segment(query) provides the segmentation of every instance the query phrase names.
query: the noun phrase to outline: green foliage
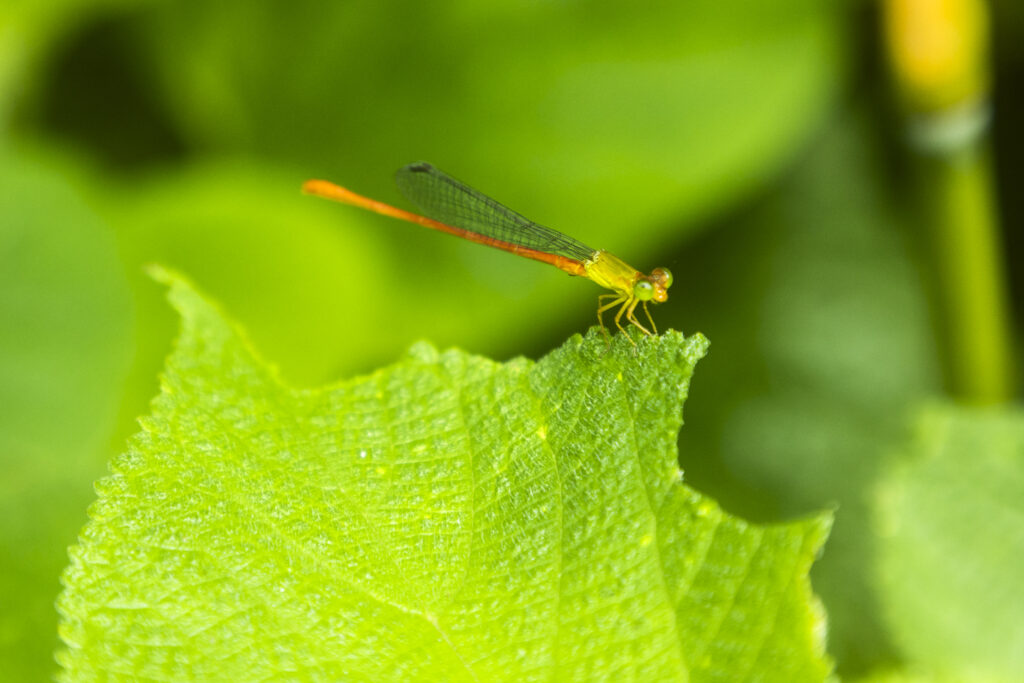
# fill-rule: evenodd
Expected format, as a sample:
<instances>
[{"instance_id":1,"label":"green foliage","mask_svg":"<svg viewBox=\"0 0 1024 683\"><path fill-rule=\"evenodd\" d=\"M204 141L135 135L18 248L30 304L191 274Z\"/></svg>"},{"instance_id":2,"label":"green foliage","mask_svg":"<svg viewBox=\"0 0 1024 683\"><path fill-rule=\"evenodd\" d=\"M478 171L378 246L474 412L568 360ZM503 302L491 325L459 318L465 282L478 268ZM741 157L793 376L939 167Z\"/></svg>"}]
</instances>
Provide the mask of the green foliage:
<instances>
[{"instance_id":1,"label":"green foliage","mask_svg":"<svg viewBox=\"0 0 1024 683\"><path fill-rule=\"evenodd\" d=\"M754 526L725 514L712 502L679 482L675 442L694 364L707 350L702 335L641 339L637 350L621 335L608 348L598 333L574 338L536 364L521 358L505 364L420 343L401 362L365 377L318 389L290 390L254 354L237 329L183 280L164 273L184 329L167 363L160 393L139 434L97 487L99 496L73 555L60 602L63 680L90 680L96 677L225 680L283 677L378 680L588 680L621 678L731 680L755 675L761 680L820 680L829 670L822 643L823 623L805 576L831 525L828 515L784 525Z\"/></svg>"},{"instance_id":2,"label":"green foliage","mask_svg":"<svg viewBox=\"0 0 1024 683\"><path fill-rule=\"evenodd\" d=\"M952 680L1015 680L1024 669L1024 622L1021 617L1024 594L1021 566L1024 554L1024 416L1019 409L990 410L936 407L922 415L909 454L890 469L880 486L875 508L880 544L878 572L887 621L894 636L915 668L936 672Z\"/></svg>"},{"instance_id":3,"label":"green foliage","mask_svg":"<svg viewBox=\"0 0 1024 683\"><path fill-rule=\"evenodd\" d=\"M460 0L440 6L385 0L332 4L302 0L277 13L245 0L212 3L192 1L166 4L140 18L140 30L179 127L199 148L250 152L294 163L386 200L396 198L390 175L406 162L427 159L537 220L582 234L597 247L612 247L618 235L638 236L632 226L644 226L643 246L689 225L685 221L737 195L780 164L833 100L843 65L842 6L805 0L788 0L762 6L743 0L654 3L642 10L616 2L531 3ZM541 192L541 186L559 187L559 193Z\"/></svg>"},{"instance_id":4,"label":"green foliage","mask_svg":"<svg viewBox=\"0 0 1024 683\"><path fill-rule=\"evenodd\" d=\"M246 2L169 2L123 19L151 71L177 131L206 155L241 154L241 163L199 164L140 183L117 183L105 201L138 264L153 259L185 271L238 314L260 344L297 383L314 383L377 366L421 337L506 358L522 352L524 340L539 352L590 321L594 289L516 259L337 206L302 208L293 186L311 175L326 177L383 200L400 201L390 179L397 167L426 158L534 219L571 233L594 247L608 248L645 271L659 264L667 244L699 226L693 219L735 199L786 161L832 101L843 64L837 8L799 0L757 11L741 0L724 13L720 3L662 4L640 14L626 5L591 3L571 5L458 2L429 8L394 2L290 3L285 12ZM141 285L145 316L169 327L154 294ZM363 321L361 335L334 334L347 319ZM164 347L154 343L146 377L157 369ZM292 325L277 324L283 314L296 318Z\"/></svg>"},{"instance_id":5,"label":"green foliage","mask_svg":"<svg viewBox=\"0 0 1024 683\"><path fill-rule=\"evenodd\" d=\"M59 587L57 578L66 561L65 549L85 519L84 511L92 496L91 481L103 473L131 351L130 304L127 284L120 270L110 230L83 202L70 186L46 168L11 155L0 157L0 308L0 482L0 650L7 680L31 680L39 677L39 665L47 663L56 639L50 637L57 623L52 601Z\"/></svg>"}]
</instances>

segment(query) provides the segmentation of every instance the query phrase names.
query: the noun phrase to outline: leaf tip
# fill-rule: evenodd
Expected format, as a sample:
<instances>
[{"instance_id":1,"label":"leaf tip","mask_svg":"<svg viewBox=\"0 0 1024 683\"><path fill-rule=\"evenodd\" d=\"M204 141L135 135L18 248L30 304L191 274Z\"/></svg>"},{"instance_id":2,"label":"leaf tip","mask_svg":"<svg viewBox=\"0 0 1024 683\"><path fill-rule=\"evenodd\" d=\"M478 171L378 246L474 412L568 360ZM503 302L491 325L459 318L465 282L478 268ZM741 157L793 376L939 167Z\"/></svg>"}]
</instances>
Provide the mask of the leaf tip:
<instances>
[{"instance_id":1,"label":"leaf tip","mask_svg":"<svg viewBox=\"0 0 1024 683\"><path fill-rule=\"evenodd\" d=\"M440 356L438 349L428 341L421 340L416 342L407 350L405 355L407 359L423 363L436 363Z\"/></svg>"},{"instance_id":2,"label":"leaf tip","mask_svg":"<svg viewBox=\"0 0 1024 683\"><path fill-rule=\"evenodd\" d=\"M143 264L142 270L152 279L163 284L170 284L172 276L171 271L161 264L154 262Z\"/></svg>"},{"instance_id":3,"label":"leaf tip","mask_svg":"<svg viewBox=\"0 0 1024 683\"><path fill-rule=\"evenodd\" d=\"M178 271L158 263L149 263L143 266L144 272L154 281L164 285L170 290L169 298L174 301L176 295L179 296L185 292L190 292L198 294L199 289L195 285L190 278Z\"/></svg>"},{"instance_id":4,"label":"leaf tip","mask_svg":"<svg viewBox=\"0 0 1024 683\"><path fill-rule=\"evenodd\" d=\"M172 289L183 286L190 289L197 289L191 279L179 271L175 269L156 262L151 262L142 266L143 271L153 280Z\"/></svg>"}]
</instances>

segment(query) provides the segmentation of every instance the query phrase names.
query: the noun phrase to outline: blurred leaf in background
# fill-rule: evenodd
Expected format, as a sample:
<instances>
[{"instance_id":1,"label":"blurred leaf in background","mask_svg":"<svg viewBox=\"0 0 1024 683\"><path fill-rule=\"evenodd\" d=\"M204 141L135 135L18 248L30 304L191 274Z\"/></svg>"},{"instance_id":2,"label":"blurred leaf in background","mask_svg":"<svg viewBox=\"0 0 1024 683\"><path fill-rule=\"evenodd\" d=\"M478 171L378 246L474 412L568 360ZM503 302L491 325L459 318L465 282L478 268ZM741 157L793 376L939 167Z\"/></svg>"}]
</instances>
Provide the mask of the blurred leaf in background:
<instances>
[{"instance_id":1,"label":"blurred leaf in background","mask_svg":"<svg viewBox=\"0 0 1024 683\"><path fill-rule=\"evenodd\" d=\"M1020 607L1024 602L1024 582L1021 578L1021 563L1024 559L1024 416L1019 409L966 409L949 406L932 406L920 415L914 440L904 457L887 468L873 501L879 540L880 603L890 631L915 670L931 670L951 680L1014 681L1024 669L1024 627Z\"/></svg>"},{"instance_id":2,"label":"blurred leaf in background","mask_svg":"<svg viewBox=\"0 0 1024 683\"><path fill-rule=\"evenodd\" d=\"M254 154L298 177L323 176L387 201L396 198L391 174L408 161L427 159L536 220L571 233L593 246L611 249L639 267L658 255L661 242L697 225L692 219L734 199L784 163L835 98L844 70L840 11L798 1L755 13L748 3L663 4L641 14L618 4L450 4L427 8L397 2L332 5L303 2L273 12L266 4L236 3L168 3L125 16L104 32L132 36L141 60L137 111L147 111L158 98L172 128L196 154L239 155L250 165ZM420 336L502 355L515 354L529 337L555 338L550 331L570 311L582 311L560 330L573 330L589 319L595 290L529 263L379 219L352 216L350 209L332 208L341 241L378 241L386 261L373 282L352 278L334 292L352 319L374 321L386 310L391 323L385 328L368 325L363 347L391 357ZM104 99L91 110L63 99L45 104L82 130L91 116L101 136L120 113ZM212 189L198 196L179 195L173 201L201 212ZM359 249L335 266L358 271ZM133 119L122 126L130 140L141 125ZM392 287L398 273L414 295ZM223 178L216 191L232 194L230 178ZM247 198L258 215L263 195ZM412 322L404 333L395 333L402 320ZM165 86L153 96L145 90L154 84ZM161 208L138 204L141 213ZM125 215L130 224L147 217ZM344 354L351 367L360 357Z\"/></svg>"},{"instance_id":3,"label":"blurred leaf in background","mask_svg":"<svg viewBox=\"0 0 1024 683\"><path fill-rule=\"evenodd\" d=\"M66 549L85 519L85 508L93 498L91 482L103 474L112 449L121 447L111 442L133 351L131 298L111 230L51 168L7 154L0 158L0 398L0 575L0 656L6 680L41 680L52 667L55 619L53 601L59 586L56 578L67 560Z\"/></svg>"},{"instance_id":4,"label":"blurred leaf in background","mask_svg":"<svg viewBox=\"0 0 1024 683\"><path fill-rule=\"evenodd\" d=\"M807 0L793 0L762 7L744 0L652 3L642 11L613 2L532 3L459 1L432 6L395 1L334 4L294 2L284 12L263 4L234 0L214 5L198 2L165 4L139 16L137 26L178 126L197 149L258 154L293 163L387 200L395 197L390 174L405 163L425 158L540 220L602 241L644 225L649 245L688 218L722 203L779 167L836 96L843 71L842 8Z\"/></svg>"}]
</instances>

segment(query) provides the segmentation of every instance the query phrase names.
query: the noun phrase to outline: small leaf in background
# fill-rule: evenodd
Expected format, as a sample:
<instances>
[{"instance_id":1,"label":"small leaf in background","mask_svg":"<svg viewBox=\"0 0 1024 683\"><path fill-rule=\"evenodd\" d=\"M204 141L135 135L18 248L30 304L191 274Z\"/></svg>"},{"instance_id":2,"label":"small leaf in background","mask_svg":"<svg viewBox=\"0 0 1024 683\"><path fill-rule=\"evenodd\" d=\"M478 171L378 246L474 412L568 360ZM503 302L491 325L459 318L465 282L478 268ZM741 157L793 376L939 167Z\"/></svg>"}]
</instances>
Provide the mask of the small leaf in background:
<instances>
[{"instance_id":1,"label":"small leaf in background","mask_svg":"<svg viewBox=\"0 0 1024 683\"><path fill-rule=\"evenodd\" d=\"M60 587L59 574L67 560L66 549L85 520L85 508L93 494L91 482L102 475L119 430L118 409L132 353L130 291L120 266L112 233L68 183L44 165L11 153L0 156L0 472L0 657L4 680L18 681L43 680L53 671L52 653L57 616L52 606Z\"/></svg>"},{"instance_id":2,"label":"small leaf in background","mask_svg":"<svg viewBox=\"0 0 1024 683\"><path fill-rule=\"evenodd\" d=\"M942 406L925 411L918 424L917 434L905 458L892 467L880 484L875 517L879 528L879 574L885 615L892 634L912 667L959 680L1017 680L1024 671L1024 464L1024 413L1019 409L973 409Z\"/></svg>"},{"instance_id":3,"label":"small leaf in background","mask_svg":"<svg viewBox=\"0 0 1024 683\"><path fill-rule=\"evenodd\" d=\"M675 334L640 340L638 352L620 335L609 349L597 332L574 339L536 363L521 358L503 365L458 351L441 353L422 343L392 367L323 389L297 390L285 387L220 312L180 278L163 273L184 323L150 416L104 480L64 579L61 663L65 682L116 675L165 679L237 680L283 676L386 680L612 680L627 677L652 680L733 680L755 674L762 680L819 680L828 673L823 619L806 575L829 530L827 514L788 524L761 527L724 515L714 502L679 483L675 442L694 364L707 351L704 337Z\"/></svg>"}]
</instances>

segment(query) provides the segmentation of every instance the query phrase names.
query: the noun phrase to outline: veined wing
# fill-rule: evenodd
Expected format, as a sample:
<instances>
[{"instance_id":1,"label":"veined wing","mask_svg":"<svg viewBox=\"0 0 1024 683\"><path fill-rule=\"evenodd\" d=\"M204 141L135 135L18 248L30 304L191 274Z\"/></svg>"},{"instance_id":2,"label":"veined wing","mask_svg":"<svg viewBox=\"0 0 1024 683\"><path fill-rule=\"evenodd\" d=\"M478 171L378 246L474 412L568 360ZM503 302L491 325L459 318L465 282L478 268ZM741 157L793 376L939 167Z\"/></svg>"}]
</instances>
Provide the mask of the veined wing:
<instances>
[{"instance_id":1,"label":"veined wing","mask_svg":"<svg viewBox=\"0 0 1024 683\"><path fill-rule=\"evenodd\" d=\"M428 217L440 222L491 238L530 249L561 256L580 262L590 259L594 250L580 242L557 231L533 222L491 198L455 179L426 162L417 162L404 167L396 173L395 181L402 194Z\"/></svg>"}]
</instances>

